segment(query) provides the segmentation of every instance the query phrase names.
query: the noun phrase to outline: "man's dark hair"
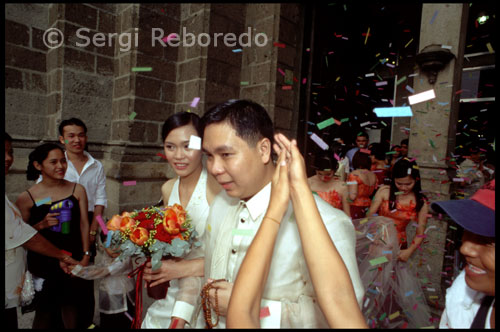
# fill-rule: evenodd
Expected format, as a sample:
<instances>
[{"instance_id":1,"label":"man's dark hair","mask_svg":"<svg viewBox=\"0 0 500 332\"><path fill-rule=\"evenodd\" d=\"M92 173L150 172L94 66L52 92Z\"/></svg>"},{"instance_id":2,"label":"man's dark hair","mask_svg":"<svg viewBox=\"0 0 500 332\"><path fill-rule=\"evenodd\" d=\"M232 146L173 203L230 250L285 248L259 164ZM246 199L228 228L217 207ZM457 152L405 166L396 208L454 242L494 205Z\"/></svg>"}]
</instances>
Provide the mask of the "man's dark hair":
<instances>
[{"instance_id":1,"label":"man's dark hair","mask_svg":"<svg viewBox=\"0 0 500 332\"><path fill-rule=\"evenodd\" d=\"M83 128L85 133L87 133L87 128L83 121L77 118L69 118L71 119L64 120L61 122L58 129L61 136L63 136L63 131L64 127L70 125L74 125L79 126Z\"/></svg>"},{"instance_id":2,"label":"man's dark hair","mask_svg":"<svg viewBox=\"0 0 500 332\"><path fill-rule=\"evenodd\" d=\"M381 143L372 143L369 149L370 149L371 153L369 154L372 155L378 160L385 161L386 155L386 151Z\"/></svg>"},{"instance_id":3,"label":"man's dark hair","mask_svg":"<svg viewBox=\"0 0 500 332\"><path fill-rule=\"evenodd\" d=\"M404 144L408 146L409 140L407 139L403 139L400 143L400 145L403 145Z\"/></svg>"},{"instance_id":4,"label":"man's dark hair","mask_svg":"<svg viewBox=\"0 0 500 332\"><path fill-rule=\"evenodd\" d=\"M369 139L369 136L367 132L365 131L361 131L355 136L355 140L358 137L367 137L365 138Z\"/></svg>"},{"instance_id":5,"label":"man's dark hair","mask_svg":"<svg viewBox=\"0 0 500 332\"><path fill-rule=\"evenodd\" d=\"M209 109L202 117L200 122L202 135L204 135L204 130L208 125L226 122L232 126L236 132L236 135L246 141L249 146L255 146L260 139L267 138L271 141L271 147L274 142L274 130L272 121L267 112L261 105L249 100L238 100L232 99L217 105Z\"/></svg>"}]
</instances>

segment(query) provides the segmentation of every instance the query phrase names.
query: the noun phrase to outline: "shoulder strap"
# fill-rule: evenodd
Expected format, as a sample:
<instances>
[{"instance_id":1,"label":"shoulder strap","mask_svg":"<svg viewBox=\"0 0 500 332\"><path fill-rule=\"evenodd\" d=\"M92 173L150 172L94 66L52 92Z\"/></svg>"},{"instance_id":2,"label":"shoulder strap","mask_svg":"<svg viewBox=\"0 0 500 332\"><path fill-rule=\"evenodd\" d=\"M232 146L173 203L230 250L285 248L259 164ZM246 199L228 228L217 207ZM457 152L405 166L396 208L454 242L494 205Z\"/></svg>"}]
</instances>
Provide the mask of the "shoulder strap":
<instances>
[{"instance_id":1,"label":"shoulder strap","mask_svg":"<svg viewBox=\"0 0 500 332\"><path fill-rule=\"evenodd\" d=\"M36 203L29 191L30 190L26 190L32 200L35 205L36 205Z\"/></svg>"},{"instance_id":2,"label":"shoulder strap","mask_svg":"<svg viewBox=\"0 0 500 332\"><path fill-rule=\"evenodd\" d=\"M486 319L489 308L494 298L493 296L485 296L477 313L472 323L470 328L473 329L484 329L485 327Z\"/></svg>"},{"instance_id":3,"label":"shoulder strap","mask_svg":"<svg viewBox=\"0 0 500 332\"><path fill-rule=\"evenodd\" d=\"M77 185L77 183L75 183L72 193L73 196L75 189Z\"/></svg>"}]
</instances>

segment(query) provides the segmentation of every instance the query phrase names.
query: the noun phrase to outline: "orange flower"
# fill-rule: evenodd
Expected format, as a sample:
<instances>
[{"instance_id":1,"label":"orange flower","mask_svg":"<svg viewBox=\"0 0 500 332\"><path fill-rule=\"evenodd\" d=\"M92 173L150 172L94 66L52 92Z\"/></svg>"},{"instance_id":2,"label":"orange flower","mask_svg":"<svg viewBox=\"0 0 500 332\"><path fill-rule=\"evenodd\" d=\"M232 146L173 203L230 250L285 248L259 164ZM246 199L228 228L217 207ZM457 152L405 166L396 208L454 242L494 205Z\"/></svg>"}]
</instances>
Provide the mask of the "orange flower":
<instances>
[{"instance_id":1,"label":"orange flower","mask_svg":"<svg viewBox=\"0 0 500 332\"><path fill-rule=\"evenodd\" d=\"M165 218L163 221L163 225L165 230L170 234L175 235L179 233L180 233L181 229L180 225L178 224L177 219L169 219Z\"/></svg>"},{"instance_id":2,"label":"orange flower","mask_svg":"<svg viewBox=\"0 0 500 332\"><path fill-rule=\"evenodd\" d=\"M123 232L124 232L130 229L134 229L136 227L136 223L134 219L130 217L126 216L128 217L123 217L121 220L120 227L120 231Z\"/></svg>"},{"instance_id":3,"label":"orange flower","mask_svg":"<svg viewBox=\"0 0 500 332\"><path fill-rule=\"evenodd\" d=\"M108 230L110 230L115 231L120 229L121 221L122 221L122 217L118 215L114 215L107 223L106 225Z\"/></svg>"},{"instance_id":4,"label":"orange flower","mask_svg":"<svg viewBox=\"0 0 500 332\"><path fill-rule=\"evenodd\" d=\"M149 236L149 233L147 229L141 227L137 227L130 235L130 240L134 243L140 246L144 245L144 243L148 240Z\"/></svg>"},{"instance_id":5,"label":"orange flower","mask_svg":"<svg viewBox=\"0 0 500 332\"><path fill-rule=\"evenodd\" d=\"M174 204L171 208L176 213L178 220L179 224L181 225L185 222L186 216L186 212L181 205L178 204Z\"/></svg>"}]
</instances>

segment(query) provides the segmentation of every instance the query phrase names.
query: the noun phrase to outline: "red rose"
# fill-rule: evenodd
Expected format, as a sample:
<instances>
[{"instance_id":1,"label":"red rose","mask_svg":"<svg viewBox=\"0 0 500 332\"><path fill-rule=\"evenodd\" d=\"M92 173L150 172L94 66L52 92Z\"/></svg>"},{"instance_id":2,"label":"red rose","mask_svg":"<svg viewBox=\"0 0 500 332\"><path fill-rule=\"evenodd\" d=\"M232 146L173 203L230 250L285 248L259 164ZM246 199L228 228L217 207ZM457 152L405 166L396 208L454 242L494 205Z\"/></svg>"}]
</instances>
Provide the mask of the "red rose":
<instances>
[{"instance_id":1,"label":"red rose","mask_svg":"<svg viewBox=\"0 0 500 332\"><path fill-rule=\"evenodd\" d=\"M163 242L170 243L172 239L171 235L166 231L162 224L158 224L156 228L157 233L156 234L154 237L156 239Z\"/></svg>"},{"instance_id":2,"label":"red rose","mask_svg":"<svg viewBox=\"0 0 500 332\"><path fill-rule=\"evenodd\" d=\"M155 229L154 220L149 220L145 219L147 220L143 220L139 223L138 227L142 227L148 230L148 231L151 230Z\"/></svg>"}]
</instances>

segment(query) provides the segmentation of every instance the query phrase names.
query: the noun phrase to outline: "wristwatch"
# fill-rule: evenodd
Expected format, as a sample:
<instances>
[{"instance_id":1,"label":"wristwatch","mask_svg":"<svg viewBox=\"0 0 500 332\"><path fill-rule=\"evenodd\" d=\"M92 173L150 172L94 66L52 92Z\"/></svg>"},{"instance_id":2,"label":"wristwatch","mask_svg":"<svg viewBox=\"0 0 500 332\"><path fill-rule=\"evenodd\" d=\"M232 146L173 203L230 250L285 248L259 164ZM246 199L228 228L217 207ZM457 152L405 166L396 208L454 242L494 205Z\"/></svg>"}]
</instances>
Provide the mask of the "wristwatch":
<instances>
[{"instance_id":1,"label":"wristwatch","mask_svg":"<svg viewBox=\"0 0 500 332\"><path fill-rule=\"evenodd\" d=\"M91 252L90 251L86 251L85 250L84 255L86 255L90 257L91 256Z\"/></svg>"}]
</instances>

